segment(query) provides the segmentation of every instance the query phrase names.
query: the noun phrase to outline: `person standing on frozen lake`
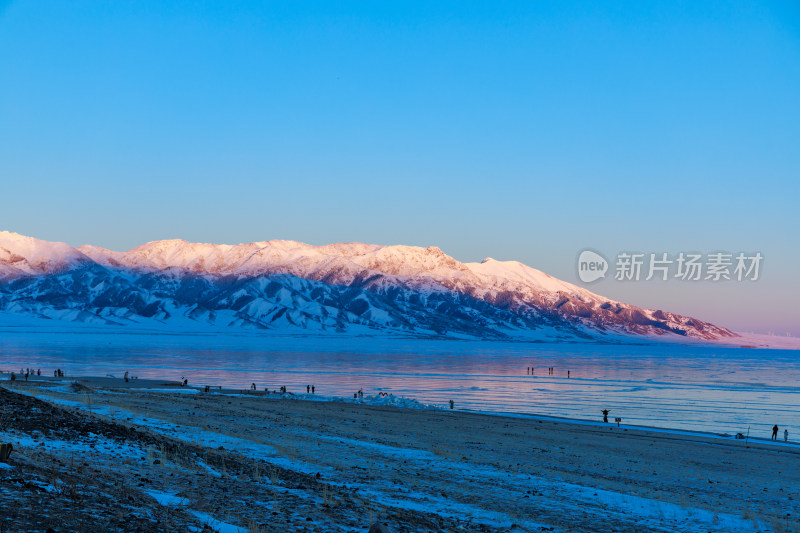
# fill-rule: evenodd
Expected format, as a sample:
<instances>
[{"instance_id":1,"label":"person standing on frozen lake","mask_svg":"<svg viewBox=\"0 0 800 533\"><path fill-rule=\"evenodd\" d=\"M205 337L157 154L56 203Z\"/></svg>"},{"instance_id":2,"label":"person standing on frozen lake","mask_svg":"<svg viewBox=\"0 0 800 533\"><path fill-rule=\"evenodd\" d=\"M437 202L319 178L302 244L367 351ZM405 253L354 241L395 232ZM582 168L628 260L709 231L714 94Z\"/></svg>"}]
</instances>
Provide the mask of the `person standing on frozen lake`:
<instances>
[{"instance_id":1,"label":"person standing on frozen lake","mask_svg":"<svg viewBox=\"0 0 800 533\"><path fill-rule=\"evenodd\" d=\"M772 429L772 440L777 440L777 436L778 432L779 429L777 425L774 425Z\"/></svg>"},{"instance_id":2,"label":"person standing on frozen lake","mask_svg":"<svg viewBox=\"0 0 800 533\"><path fill-rule=\"evenodd\" d=\"M784 442L788 442L788 429L785 429L784 432Z\"/></svg>"}]
</instances>

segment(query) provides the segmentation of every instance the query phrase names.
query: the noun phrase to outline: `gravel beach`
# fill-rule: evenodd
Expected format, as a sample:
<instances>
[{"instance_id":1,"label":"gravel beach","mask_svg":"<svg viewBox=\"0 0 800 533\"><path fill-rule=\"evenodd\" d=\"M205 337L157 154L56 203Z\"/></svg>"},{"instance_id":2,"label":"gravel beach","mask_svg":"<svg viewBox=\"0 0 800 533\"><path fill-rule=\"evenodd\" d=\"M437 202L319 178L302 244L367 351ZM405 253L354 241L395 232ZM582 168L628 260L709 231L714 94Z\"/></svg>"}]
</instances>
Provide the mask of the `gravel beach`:
<instances>
[{"instance_id":1,"label":"gravel beach","mask_svg":"<svg viewBox=\"0 0 800 533\"><path fill-rule=\"evenodd\" d=\"M593 532L660 531L799 531L798 504L800 497L800 446L757 439L741 440L730 437L652 430L598 423L482 414L455 410L372 405L343 399L322 401L309 395L226 390L209 392L168 382L138 380L128 383L116 378L40 378L30 381L0 382L0 440L14 445L8 461L0 464L0 531L228 531L365 532L378 520L392 532L463 531L580 531Z\"/></svg>"}]
</instances>

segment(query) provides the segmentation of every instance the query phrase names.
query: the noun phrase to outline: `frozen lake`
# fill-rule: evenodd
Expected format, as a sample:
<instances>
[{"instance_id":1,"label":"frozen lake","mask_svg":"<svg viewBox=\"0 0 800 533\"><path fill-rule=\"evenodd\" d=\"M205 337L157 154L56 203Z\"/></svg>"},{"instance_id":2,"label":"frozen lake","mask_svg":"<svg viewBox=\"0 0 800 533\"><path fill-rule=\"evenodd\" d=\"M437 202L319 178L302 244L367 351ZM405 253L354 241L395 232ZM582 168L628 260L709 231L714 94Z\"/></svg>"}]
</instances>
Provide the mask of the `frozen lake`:
<instances>
[{"instance_id":1,"label":"frozen lake","mask_svg":"<svg viewBox=\"0 0 800 533\"><path fill-rule=\"evenodd\" d=\"M254 381L260 390L286 385L289 391L305 393L306 384L315 384L318 394L349 397L361 387L370 396L382 391L444 406L452 398L456 407L491 412L513 412L598 420L604 407L628 424L729 433L750 431L751 435L767 438L773 423L790 430L790 440L800 439L800 351L650 344L646 345L545 344L351 337L273 337L73 332L69 333L5 333L0 338L0 370L17 371L22 367L41 368L43 374L52 376L54 368L62 368L69 375L122 375L126 370L142 378L177 380L186 375L192 385L222 385L245 389ZM547 367L554 367L554 375L548 375Z\"/></svg>"}]
</instances>

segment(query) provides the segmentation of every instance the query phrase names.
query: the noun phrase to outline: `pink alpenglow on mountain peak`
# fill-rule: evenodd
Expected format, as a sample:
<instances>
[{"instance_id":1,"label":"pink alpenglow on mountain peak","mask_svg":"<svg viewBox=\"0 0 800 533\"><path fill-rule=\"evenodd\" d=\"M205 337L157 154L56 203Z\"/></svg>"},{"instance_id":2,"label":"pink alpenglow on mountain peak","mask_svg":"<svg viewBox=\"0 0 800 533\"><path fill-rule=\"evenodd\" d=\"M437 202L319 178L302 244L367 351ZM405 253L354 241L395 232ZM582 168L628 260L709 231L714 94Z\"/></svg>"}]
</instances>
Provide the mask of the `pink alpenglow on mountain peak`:
<instances>
[{"instance_id":1,"label":"pink alpenglow on mountain peak","mask_svg":"<svg viewBox=\"0 0 800 533\"><path fill-rule=\"evenodd\" d=\"M606 298L515 261L498 261L490 257L479 263L461 263L435 247L342 243L314 246L295 241L273 240L234 245L193 243L178 239L149 242L123 253L88 245L75 247L0 231L0 289L4 312L109 325L145 324L179 328L187 327L281 329L404 334L528 340L617 340L639 336L717 340L737 337L733 332L710 323L664 311L643 309ZM10 281L26 279L20 288L11 289Z\"/></svg>"}]
</instances>

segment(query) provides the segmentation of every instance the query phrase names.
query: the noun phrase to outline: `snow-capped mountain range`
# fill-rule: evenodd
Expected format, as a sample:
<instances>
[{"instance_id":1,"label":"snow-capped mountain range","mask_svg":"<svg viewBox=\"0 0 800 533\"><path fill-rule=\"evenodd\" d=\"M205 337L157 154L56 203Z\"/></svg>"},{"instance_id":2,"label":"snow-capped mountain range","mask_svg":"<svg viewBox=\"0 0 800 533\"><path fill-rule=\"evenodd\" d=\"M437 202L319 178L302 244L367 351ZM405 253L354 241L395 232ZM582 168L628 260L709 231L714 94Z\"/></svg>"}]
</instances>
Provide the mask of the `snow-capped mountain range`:
<instances>
[{"instance_id":1,"label":"snow-capped mountain range","mask_svg":"<svg viewBox=\"0 0 800 533\"><path fill-rule=\"evenodd\" d=\"M621 336L659 335L713 340L736 337L736 333L710 323L664 311L643 309L605 298L520 263L488 258L479 263L461 263L435 247L394 246L348 243L313 246L294 241L274 240L235 245L200 244L177 240L154 241L122 253L88 245L76 248L4 231L0 233L0 312L96 324L205 328L249 328L273 330L349 332L508 339L617 339Z\"/></svg>"}]
</instances>

